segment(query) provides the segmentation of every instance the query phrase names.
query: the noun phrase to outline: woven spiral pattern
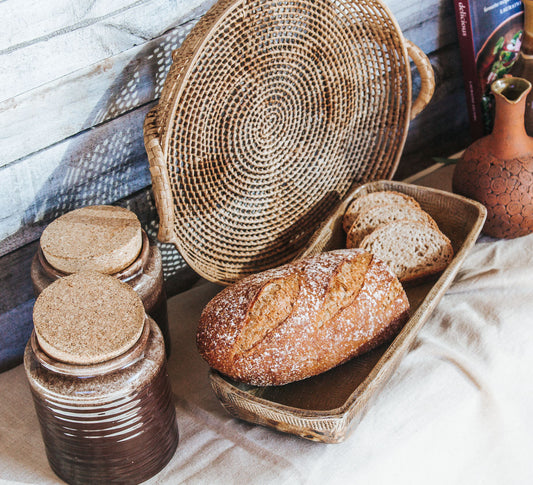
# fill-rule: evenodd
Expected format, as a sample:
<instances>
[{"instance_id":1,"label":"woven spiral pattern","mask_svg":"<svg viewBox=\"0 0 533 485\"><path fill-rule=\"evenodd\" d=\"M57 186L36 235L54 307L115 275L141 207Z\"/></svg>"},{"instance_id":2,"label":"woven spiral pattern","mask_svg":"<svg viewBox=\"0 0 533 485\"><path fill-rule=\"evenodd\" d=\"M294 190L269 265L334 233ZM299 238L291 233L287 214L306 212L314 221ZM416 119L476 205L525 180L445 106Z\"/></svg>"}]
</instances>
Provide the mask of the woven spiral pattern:
<instances>
[{"instance_id":1,"label":"woven spiral pattern","mask_svg":"<svg viewBox=\"0 0 533 485\"><path fill-rule=\"evenodd\" d=\"M409 120L411 97L409 64L398 28L387 9L379 1L277 0L221 1L207 13L174 56L174 63L167 78L156 116L173 199L173 239L184 258L200 274L213 281L230 283L248 274L276 266L294 258L313 232L353 183L393 177L404 143Z\"/></svg>"}]
</instances>

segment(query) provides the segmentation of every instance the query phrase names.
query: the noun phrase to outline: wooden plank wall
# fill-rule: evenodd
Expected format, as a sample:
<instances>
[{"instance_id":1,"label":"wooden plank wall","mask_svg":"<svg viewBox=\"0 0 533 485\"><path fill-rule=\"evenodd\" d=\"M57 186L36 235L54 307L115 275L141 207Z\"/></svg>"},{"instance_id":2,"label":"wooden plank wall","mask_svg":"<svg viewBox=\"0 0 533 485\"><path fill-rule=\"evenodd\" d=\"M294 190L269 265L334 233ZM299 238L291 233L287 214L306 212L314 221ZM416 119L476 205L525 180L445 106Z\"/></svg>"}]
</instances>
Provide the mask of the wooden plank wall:
<instances>
[{"instance_id":1,"label":"wooden plank wall","mask_svg":"<svg viewBox=\"0 0 533 485\"><path fill-rule=\"evenodd\" d=\"M3 0L0 4L0 17L4 26L0 34L0 206L0 371L19 362L22 350L31 330L31 312L33 301L29 276L29 266L42 230L51 220L74 208L90 204L116 203L133 208L151 235L156 234L157 218L150 190L150 178L142 138L142 123L147 112L157 101L171 61L171 51L179 46L192 27L215 0L52 0L44 10L36 0ZM413 41L429 55L437 77L437 91L430 105L412 124L397 178L402 178L431 164L431 156L446 156L464 147L468 141L467 118L452 2L448 0L384 0L397 18L406 38ZM168 290L171 295L188 287L197 279L172 246L162 245Z\"/></svg>"}]
</instances>

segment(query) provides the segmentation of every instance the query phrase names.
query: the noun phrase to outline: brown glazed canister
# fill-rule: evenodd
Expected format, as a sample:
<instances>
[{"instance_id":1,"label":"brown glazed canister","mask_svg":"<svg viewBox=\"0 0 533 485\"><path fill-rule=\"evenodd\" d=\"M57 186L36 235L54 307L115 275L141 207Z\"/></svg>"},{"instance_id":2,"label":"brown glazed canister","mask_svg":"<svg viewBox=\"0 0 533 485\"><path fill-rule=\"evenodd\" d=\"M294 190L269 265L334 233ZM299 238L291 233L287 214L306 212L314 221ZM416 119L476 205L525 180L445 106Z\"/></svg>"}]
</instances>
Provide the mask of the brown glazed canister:
<instances>
[{"instance_id":1,"label":"brown glazed canister","mask_svg":"<svg viewBox=\"0 0 533 485\"><path fill-rule=\"evenodd\" d=\"M25 350L24 363L49 463L54 472L66 482L74 484L140 483L155 475L171 460L178 443L178 430L167 369L163 339L160 329L146 313L138 296L129 286L110 276L94 272L81 272L58 280L43 291L37 299L34 309L34 330Z\"/></svg>"},{"instance_id":2,"label":"brown glazed canister","mask_svg":"<svg viewBox=\"0 0 533 485\"><path fill-rule=\"evenodd\" d=\"M494 127L491 134L476 141L468 147L455 167L453 178L453 188L455 192L481 202L487 209L487 218L483 230L486 234L500 238L513 238L533 233L533 138L527 135L524 124L524 115L526 99L532 85L526 79L509 77L498 80L492 84L491 89L495 97L496 106Z\"/></svg>"},{"instance_id":3,"label":"brown glazed canister","mask_svg":"<svg viewBox=\"0 0 533 485\"><path fill-rule=\"evenodd\" d=\"M168 320L166 294L164 285L161 254L158 247L152 242L141 228L139 220L133 212L120 207L102 205L85 207L65 214L51 223L43 232L37 252L32 261L31 275L35 296L39 295L43 289L59 278L83 270L94 270L111 275L128 284L139 294L147 312L159 326L163 334L167 358L170 354L170 337Z\"/></svg>"}]
</instances>

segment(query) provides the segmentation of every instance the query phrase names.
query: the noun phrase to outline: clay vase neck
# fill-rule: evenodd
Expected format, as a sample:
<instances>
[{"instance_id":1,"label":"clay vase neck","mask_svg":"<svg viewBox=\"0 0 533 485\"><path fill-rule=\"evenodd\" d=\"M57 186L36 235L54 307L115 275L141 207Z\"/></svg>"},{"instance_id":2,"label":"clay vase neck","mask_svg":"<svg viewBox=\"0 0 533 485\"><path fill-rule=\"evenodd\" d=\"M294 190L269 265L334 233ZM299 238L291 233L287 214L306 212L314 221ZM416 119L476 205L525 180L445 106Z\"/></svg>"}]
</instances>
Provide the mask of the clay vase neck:
<instances>
[{"instance_id":1,"label":"clay vase neck","mask_svg":"<svg viewBox=\"0 0 533 485\"><path fill-rule=\"evenodd\" d=\"M518 78L505 78L493 82L491 89L495 99L495 118L493 131L485 140L485 148L497 158L503 160L508 160L527 153L533 153L533 138L529 137L525 129L524 118L527 96L531 89L531 85L528 81Z\"/></svg>"}]
</instances>

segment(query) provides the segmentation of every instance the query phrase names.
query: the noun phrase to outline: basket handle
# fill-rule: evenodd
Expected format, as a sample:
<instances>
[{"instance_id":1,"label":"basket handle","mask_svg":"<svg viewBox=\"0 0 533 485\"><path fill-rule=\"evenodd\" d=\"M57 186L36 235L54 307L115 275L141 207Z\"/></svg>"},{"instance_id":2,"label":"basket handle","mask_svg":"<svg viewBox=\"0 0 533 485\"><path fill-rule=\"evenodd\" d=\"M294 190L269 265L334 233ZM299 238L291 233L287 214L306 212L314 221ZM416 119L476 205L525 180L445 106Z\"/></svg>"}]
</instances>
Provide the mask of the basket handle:
<instances>
[{"instance_id":1,"label":"basket handle","mask_svg":"<svg viewBox=\"0 0 533 485\"><path fill-rule=\"evenodd\" d=\"M406 40L407 53L414 63L417 68L421 78L421 87L418 95L411 108L411 120L423 111L430 101L433 95L435 88L435 83L434 72L429 60L425 53L420 48L410 41Z\"/></svg>"},{"instance_id":2,"label":"basket handle","mask_svg":"<svg viewBox=\"0 0 533 485\"><path fill-rule=\"evenodd\" d=\"M144 142L148 158L150 171L152 182L152 186L156 207L159 217L159 225L158 240L162 242L174 242L174 216L171 187L164 156L159 139L156 121L157 113L157 107L155 107L146 116L143 129L144 133Z\"/></svg>"}]
</instances>

